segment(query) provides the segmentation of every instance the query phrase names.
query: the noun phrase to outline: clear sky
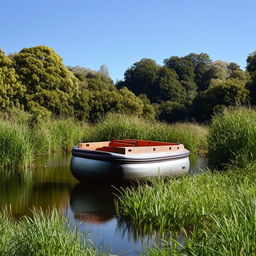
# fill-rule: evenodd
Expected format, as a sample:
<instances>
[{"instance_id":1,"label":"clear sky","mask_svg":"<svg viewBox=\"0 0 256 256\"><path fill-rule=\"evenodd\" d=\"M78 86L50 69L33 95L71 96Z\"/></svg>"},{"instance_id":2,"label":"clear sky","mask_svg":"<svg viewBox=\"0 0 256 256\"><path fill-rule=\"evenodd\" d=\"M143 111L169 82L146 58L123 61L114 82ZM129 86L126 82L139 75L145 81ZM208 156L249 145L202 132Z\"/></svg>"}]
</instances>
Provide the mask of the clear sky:
<instances>
[{"instance_id":1,"label":"clear sky","mask_svg":"<svg viewBox=\"0 0 256 256\"><path fill-rule=\"evenodd\" d=\"M66 65L77 65L97 70L103 64L107 64L112 80L122 79L125 70L135 62L143 58L153 58L158 64L162 64L164 59L173 56L183 56L192 52L198 53L203 52L208 53L213 60L220 60L238 63L243 69L246 64L246 59L249 54L256 49L256 0L125 0L38 0L0 0L0 46L7 54L20 51L22 48L43 45L53 48L63 59Z\"/></svg>"}]
</instances>

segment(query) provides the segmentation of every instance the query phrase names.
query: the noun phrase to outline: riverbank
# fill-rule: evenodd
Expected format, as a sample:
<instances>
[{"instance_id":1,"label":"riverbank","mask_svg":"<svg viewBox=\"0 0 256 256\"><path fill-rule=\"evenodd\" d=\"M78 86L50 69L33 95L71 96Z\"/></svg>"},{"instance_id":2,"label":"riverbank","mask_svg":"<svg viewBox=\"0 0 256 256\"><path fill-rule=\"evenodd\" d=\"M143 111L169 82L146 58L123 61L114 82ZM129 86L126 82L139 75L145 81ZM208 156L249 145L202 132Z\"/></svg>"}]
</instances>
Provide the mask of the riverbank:
<instances>
[{"instance_id":1,"label":"riverbank","mask_svg":"<svg viewBox=\"0 0 256 256\"><path fill-rule=\"evenodd\" d=\"M1 118L0 127L0 166L7 168L12 168L18 166L28 166L32 164L35 157L41 154L47 154L51 152L70 151L72 147L82 141L102 141L109 140L113 138L120 139L130 138L161 141L180 142L193 153L200 152L205 152L207 149L207 128L198 124L190 123L179 123L171 125L150 120L146 120L137 117L118 114L109 114L105 119L98 123L92 124L75 121L71 119L63 119L51 120L38 124L31 124L27 118Z\"/></svg>"}]
</instances>

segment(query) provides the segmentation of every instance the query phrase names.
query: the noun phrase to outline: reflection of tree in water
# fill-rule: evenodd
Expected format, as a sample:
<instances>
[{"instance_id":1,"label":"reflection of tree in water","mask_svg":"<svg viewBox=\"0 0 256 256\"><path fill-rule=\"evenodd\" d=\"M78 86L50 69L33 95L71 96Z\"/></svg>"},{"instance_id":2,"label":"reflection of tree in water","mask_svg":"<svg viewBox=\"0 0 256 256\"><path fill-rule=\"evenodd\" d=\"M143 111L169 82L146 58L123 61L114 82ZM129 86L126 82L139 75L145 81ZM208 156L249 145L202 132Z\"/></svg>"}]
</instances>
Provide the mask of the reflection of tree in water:
<instances>
[{"instance_id":1,"label":"reflection of tree in water","mask_svg":"<svg viewBox=\"0 0 256 256\"><path fill-rule=\"evenodd\" d=\"M130 221L128 219L120 218L121 217L117 218L117 223L116 232L121 233L119 234L123 237L127 236L129 241L132 240L137 241L141 240L140 241L145 244L149 244L153 246L156 245L162 247L170 247L174 241L177 241L179 245L180 244L184 244L185 240L185 236L184 232L180 230L180 231L176 232L168 230L162 230L154 228L153 226L149 224L139 225L135 225ZM169 241L168 243L165 241Z\"/></svg>"}]
</instances>

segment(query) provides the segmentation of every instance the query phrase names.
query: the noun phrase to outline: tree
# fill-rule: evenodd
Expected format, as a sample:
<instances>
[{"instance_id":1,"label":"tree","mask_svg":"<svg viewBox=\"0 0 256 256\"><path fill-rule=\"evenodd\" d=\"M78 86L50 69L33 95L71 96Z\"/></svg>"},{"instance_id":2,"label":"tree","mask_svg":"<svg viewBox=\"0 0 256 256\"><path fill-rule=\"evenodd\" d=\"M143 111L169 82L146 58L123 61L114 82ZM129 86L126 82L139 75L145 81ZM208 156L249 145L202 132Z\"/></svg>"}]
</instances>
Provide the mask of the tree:
<instances>
[{"instance_id":1,"label":"tree","mask_svg":"<svg viewBox=\"0 0 256 256\"><path fill-rule=\"evenodd\" d=\"M246 86L250 92L250 94L251 100L253 105L256 105L256 51L253 51L247 58L247 65L246 70L248 71L250 75L250 79L247 84Z\"/></svg>"},{"instance_id":2,"label":"tree","mask_svg":"<svg viewBox=\"0 0 256 256\"><path fill-rule=\"evenodd\" d=\"M202 91L204 88L204 83L203 79L206 72L208 71L212 64L212 60L210 58L208 54L204 53L197 54L193 53L191 53L183 57L187 60L193 63L194 68L195 80L196 83L198 88L198 91Z\"/></svg>"},{"instance_id":3,"label":"tree","mask_svg":"<svg viewBox=\"0 0 256 256\"><path fill-rule=\"evenodd\" d=\"M156 102L163 101L171 101L180 103L184 103L184 102L186 98L186 91L185 89L178 80L178 76L176 72L173 70L166 67L162 67L161 69L160 67L157 83L158 87L159 85L158 92L159 90L159 95L155 95L157 98Z\"/></svg>"},{"instance_id":4,"label":"tree","mask_svg":"<svg viewBox=\"0 0 256 256\"><path fill-rule=\"evenodd\" d=\"M256 72L256 51L253 52L248 56L246 62L247 60L247 68L246 66L247 71L251 73L252 72Z\"/></svg>"},{"instance_id":5,"label":"tree","mask_svg":"<svg viewBox=\"0 0 256 256\"><path fill-rule=\"evenodd\" d=\"M107 76L108 78L109 76L109 71L107 65L103 64L104 65L101 65L99 69L99 73L101 73Z\"/></svg>"},{"instance_id":6,"label":"tree","mask_svg":"<svg viewBox=\"0 0 256 256\"><path fill-rule=\"evenodd\" d=\"M71 116L75 113L72 106L74 97L78 92L78 81L73 74L64 65L60 56L55 53L54 50L45 46L36 46L38 47L26 48L23 49L13 57L14 67L22 84L26 85L26 96L23 100L27 110L29 105L29 101L37 102L40 106L44 107L53 113L59 115L67 115Z\"/></svg>"},{"instance_id":7,"label":"tree","mask_svg":"<svg viewBox=\"0 0 256 256\"><path fill-rule=\"evenodd\" d=\"M226 80L220 80L216 79L206 91L201 92L195 99L193 103L192 108L193 115L197 121L206 121L210 119L214 113L220 110L224 106L239 106L244 105L249 103L249 91L245 87L245 82L240 80L231 78Z\"/></svg>"},{"instance_id":8,"label":"tree","mask_svg":"<svg viewBox=\"0 0 256 256\"><path fill-rule=\"evenodd\" d=\"M159 93L155 90L155 84L158 77L158 72L160 67L158 66L154 60L150 59L143 59L135 63L128 69L127 70L124 75L124 83L122 83L122 86L127 88L137 95L142 94L146 94L150 99L155 96L154 95Z\"/></svg>"},{"instance_id":9,"label":"tree","mask_svg":"<svg viewBox=\"0 0 256 256\"><path fill-rule=\"evenodd\" d=\"M181 57L173 56L169 58L164 60L164 62L165 66L169 68L174 70L178 74L179 80L184 88L186 89L187 95L186 100L187 102L191 102L193 100L197 93L197 86L195 82L194 66L193 62L183 57Z\"/></svg>"},{"instance_id":10,"label":"tree","mask_svg":"<svg viewBox=\"0 0 256 256\"><path fill-rule=\"evenodd\" d=\"M163 102L158 105L159 117L160 120L163 121L169 122L169 123L178 121L183 120L186 118L186 109L184 105L176 102L168 101L164 101L166 102Z\"/></svg>"},{"instance_id":11,"label":"tree","mask_svg":"<svg viewBox=\"0 0 256 256\"><path fill-rule=\"evenodd\" d=\"M9 110L15 107L21 108L21 100L24 95L26 89L24 85L18 81L18 76L16 73L14 68L13 68L11 59L6 56L5 56L4 52L0 49L0 109L3 110Z\"/></svg>"}]
</instances>

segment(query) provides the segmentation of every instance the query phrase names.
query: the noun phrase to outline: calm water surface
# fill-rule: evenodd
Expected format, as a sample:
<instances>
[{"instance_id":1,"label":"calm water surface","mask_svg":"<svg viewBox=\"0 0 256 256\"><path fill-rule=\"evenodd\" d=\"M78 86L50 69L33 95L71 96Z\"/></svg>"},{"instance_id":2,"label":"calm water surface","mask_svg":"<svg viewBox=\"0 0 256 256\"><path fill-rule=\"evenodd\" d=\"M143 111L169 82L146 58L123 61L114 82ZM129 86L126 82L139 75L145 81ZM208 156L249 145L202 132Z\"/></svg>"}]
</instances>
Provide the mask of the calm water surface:
<instances>
[{"instance_id":1,"label":"calm water surface","mask_svg":"<svg viewBox=\"0 0 256 256\"><path fill-rule=\"evenodd\" d=\"M152 246L156 243L160 242L161 236L153 231L149 234L143 234L130 226L128 222L122 220L115 216L115 210L114 203L116 190L110 186L102 186L90 184L81 184L70 174L69 163L71 158L71 154L53 154L49 156L40 157L36 162L39 167L28 170L20 170L9 172L0 169L0 208L7 206L11 206L12 213L16 218L26 215L31 216L31 209L40 209L47 211L54 208L58 208L64 215L68 217L72 225L77 225L82 234L92 241L97 248L100 248L113 254L136 255L146 246ZM203 157L197 157L192 161L191 172L197 172L202 168L207 166L207 159ZM181 244L183 239L182 235L175 237Z\"/></svg>"}]
</instances>

